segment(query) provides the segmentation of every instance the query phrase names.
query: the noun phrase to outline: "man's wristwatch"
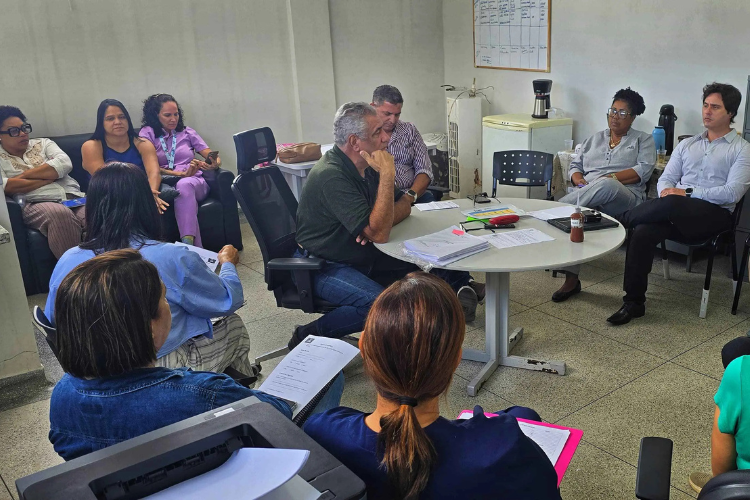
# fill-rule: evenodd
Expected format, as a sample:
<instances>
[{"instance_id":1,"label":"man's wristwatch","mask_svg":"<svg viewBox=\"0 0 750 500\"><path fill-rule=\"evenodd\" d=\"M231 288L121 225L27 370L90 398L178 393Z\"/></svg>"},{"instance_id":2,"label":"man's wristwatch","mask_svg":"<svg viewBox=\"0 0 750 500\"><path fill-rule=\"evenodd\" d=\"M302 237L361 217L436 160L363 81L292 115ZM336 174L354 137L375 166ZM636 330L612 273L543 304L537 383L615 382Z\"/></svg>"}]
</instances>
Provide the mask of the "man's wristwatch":
<instances>
[{"instance_id":1,"label":"man's wristwatch","mask_svg":"<svg viewBox=\"0 0 750 500\"><path fill-rule=\"evenodd\" d=\"M404 191L405 194L413 198L413 202L412 203L416 202L416 201L418 197L417 193L412 189L408 189Z\"/></svg>"},{"instance_id":2,"label":"man's wristwatch","mask_svg":"<svg viewBox=\"0 0 750 500\"><path fill-rule=\"evenodd\" d=\"M689 187L685 189L685 194L687 198L691 198L691 197L693 193L693 188L691 187Z\"/></svg>"}]
</instances>

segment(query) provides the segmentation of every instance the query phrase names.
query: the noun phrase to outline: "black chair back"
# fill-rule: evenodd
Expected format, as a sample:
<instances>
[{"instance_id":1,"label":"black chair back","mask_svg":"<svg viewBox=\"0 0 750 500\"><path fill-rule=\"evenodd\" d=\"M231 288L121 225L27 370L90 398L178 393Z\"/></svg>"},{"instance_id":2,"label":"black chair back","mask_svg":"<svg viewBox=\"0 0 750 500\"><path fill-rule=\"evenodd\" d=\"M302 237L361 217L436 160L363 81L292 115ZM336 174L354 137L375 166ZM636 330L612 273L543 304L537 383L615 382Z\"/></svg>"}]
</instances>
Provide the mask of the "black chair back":
<instances>
[{"instance_id":1,"label":"black chair back","mask_svg":"<svg viewBox=\"0 0 750 500\"><path fill-rule=\"evenodd\" d=\"M270 290L275 290L292 278L289 274L275 272L271 275L267 267L269 261L276 258L288 258L292 256L297 247L296 240L296 214L298 203L278 167L270 166L249 171L241 172L234 180L232 190L255 235L263 257L266 281ZM270 276L274 276L276 281L272 282Z\"/></svg>"},{"instance_id":2,"label":"black chair back","mask_svg":"<svg viewBox=\"0 0 750 500\"><path fill-rule=\"evenodd\" d=\"M32 315L32 321L37 328L44 334L46 341L56 358L58 358L57 337L56 328L53 327L41 308L39 306L35 306Z\"/></svg>"},{"instance_id":3,"label":"black chair back","mask_svg":"<svg viewBox=\"0 0 750 500\"><path fill-rule=\"evenodd\" d=\"M750 499L750 470L738 470L724 473L713 478L703 487L701 492L698 496L698 500L746 500Z\"/></svg>"},{"instance_id":4,"label":"black chair back","mask_svg":"<svg viewBox=\"0 0 750 500\"><path fill-rule=\"evenodd\" d=\"M54 142L71 158L73 169L70 174L79 184L83 192L87 191L91 175L82 167L82 159L81 148L84 142L90 139L92 133L79 134L54 137L48 138Z\"/></svg>"},{"instance_id":5,"label":"black chair back","mask_svg":"<svg viewBox=\"0 0 750 500\"><path fill-rule=\"evenodd\" d=\"M551 183L553 175L553 161L554 155L537 151L521 150L496 151L493 156L493 176L492 197L495 197L497 184L516 186L547 186L547 199L551 198Z\"/></svg>"},{"instance_id":6,"label":"black chair back","mask_svg":"<svg viewBox=\"0 0 750 500\"><path fill-rule=\"evenodd\" d=\"M267 127L263 127L238 133L233 136L236 148L238 173L249 171L258 164L266 162L273 162L277 156L275 139L272 130Z\"/></svg>"}]
</instances>

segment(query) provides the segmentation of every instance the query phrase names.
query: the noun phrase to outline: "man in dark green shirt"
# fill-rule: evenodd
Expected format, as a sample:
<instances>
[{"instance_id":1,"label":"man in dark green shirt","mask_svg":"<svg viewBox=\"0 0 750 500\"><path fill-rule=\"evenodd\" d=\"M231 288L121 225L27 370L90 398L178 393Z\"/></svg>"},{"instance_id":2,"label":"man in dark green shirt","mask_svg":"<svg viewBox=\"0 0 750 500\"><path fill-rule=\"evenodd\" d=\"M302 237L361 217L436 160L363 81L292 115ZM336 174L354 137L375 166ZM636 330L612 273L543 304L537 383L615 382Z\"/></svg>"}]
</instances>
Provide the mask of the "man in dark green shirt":
<instances>
[{"instance_id":1,"label":"man in dark green shirt","mask_svg":"<svg viewBox=\"0 0 750 500\"><path fill-rule=\"evenodd\" d=\"M302 192L297 213L297 242L300 248L295 256L314 256L328 260L326 267L315 275L314 289L317 296L340 307L309 324L297 328L290 344L291 349L309 334L337 337L361 331L371 305L384 288L409 273L420 269L416 265L389 257L377 250L372 243L386 243L389 239L391 228L409 216L416 195L395 191L395 167L393 157L385 150L389 137L374 109L366 103L346 103L337 111L334 122L335 147L322 157L312 169ZM484 285L473 281L468 273L435 269L433 273L445 279L458 293L468 322L474 320L477 303L484 298Z\"/></svg>"}]
</instances>

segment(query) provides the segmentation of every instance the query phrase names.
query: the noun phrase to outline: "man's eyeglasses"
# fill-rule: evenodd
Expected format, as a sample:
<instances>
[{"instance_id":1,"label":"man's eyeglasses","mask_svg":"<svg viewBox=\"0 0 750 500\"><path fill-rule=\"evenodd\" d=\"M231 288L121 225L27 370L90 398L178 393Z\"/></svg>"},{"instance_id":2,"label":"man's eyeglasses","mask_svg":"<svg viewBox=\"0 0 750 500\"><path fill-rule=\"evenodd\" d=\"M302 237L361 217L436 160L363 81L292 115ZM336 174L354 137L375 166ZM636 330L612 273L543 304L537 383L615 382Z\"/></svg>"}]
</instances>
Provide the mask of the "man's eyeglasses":
<instances>
[{"instance_id":1,"label":"man's eyeglasses","mask_svg":"<svg viewBox=\"0 0 750 500\"><path fill-rule=\"evenodd\" d=\"M28 134L32 133L32 128L31 124L26 123L20 127L10 127L5 131L0 131L0 134L5 134L11 137L17 137L21 135L21 133Z\"/></svg>"},{"instance_id":2,"label":"man's eyeglasses","mask_svg":"<svg viewBox=\"0 0 750 500\"><path fill-rule=\"evenodd\" d=\"M611 117L613 117L617 115L622 118L626 118L628 115L632 115L634 114L625 110L618 110L614 108L608 108L607 111L607 115Z\"/></svg>"}]
</instances>

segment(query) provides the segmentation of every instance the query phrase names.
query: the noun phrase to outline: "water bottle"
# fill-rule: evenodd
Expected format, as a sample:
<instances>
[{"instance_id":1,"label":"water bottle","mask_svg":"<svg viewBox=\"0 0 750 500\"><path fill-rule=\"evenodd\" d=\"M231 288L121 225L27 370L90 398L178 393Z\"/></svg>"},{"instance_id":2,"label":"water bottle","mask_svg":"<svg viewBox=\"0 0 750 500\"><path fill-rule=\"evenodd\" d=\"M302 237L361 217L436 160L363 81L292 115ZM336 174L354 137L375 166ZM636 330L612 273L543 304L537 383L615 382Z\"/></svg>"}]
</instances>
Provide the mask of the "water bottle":
<instances>
[{"instance_id":1,"label":"water bottle","mask_svg":"<svg viewBox=\"0 0 750 500\"><path fill-rule=\"evenodd\" d=\"M664 128L661 126L656 126L653 131L652 134L655 144L655 148L657 151L665 149L665 145L666 135Z\"/></svg>"}]
</instances>

